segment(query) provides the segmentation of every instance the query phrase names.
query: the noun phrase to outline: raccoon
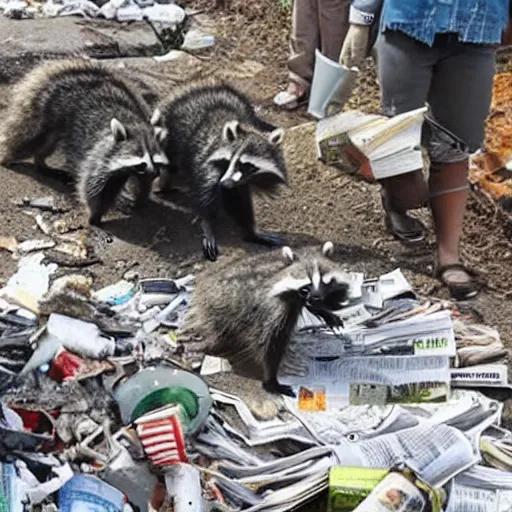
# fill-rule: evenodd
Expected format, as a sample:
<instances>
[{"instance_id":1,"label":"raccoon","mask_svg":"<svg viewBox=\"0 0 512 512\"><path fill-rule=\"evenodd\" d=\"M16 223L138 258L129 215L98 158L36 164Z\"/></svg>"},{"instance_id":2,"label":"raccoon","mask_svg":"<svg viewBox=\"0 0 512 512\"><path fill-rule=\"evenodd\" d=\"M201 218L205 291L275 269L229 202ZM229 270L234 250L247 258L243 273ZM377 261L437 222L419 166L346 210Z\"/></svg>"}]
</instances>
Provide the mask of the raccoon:
<instances>
[{"instance_id":1,"label":"raccoon","mask_svg":"<svg viewBox=\"0 0 512 512\"><path fill-rule=\"evenodd\" d=\"M206 258L215 262L218 256L215 228L216 215L221 204L240 227L246 240L271 246L283 245L280 237L256 231L252 199L252 191L273 195L279 186L287 184L287 176L281 145L285 132L258 117L249 99L235 88L222 82L203 81L186 88L162 104L153 121L168 133L164 147L170 164L159 180L160 192L169 189L171 173L181 171L187 174L201 221L203 236L203 250Z\"/></svg>"},{"instance_id":2,"label":"raccoon","mask_svg":"<svg viewBox=\"0 0 512 512\"><path fill-rule=\"evenodd\" d=\"M221 262L199 276L181 332L181 337L198 336L204 340L200 350L207 354L227 358L235 371L243 376L260 380L267 391L294 395L290 388L277 383L277 372L286 347L290 340L303 307L322 318L330 325L335 325L337 318L332 312L340 309L348 299L350 292L350 282L347 275L330 257L333 251L333 244L327 241L321 249L309 247L295 252L288 247L282 247L282 256L277 250Z\"/></svg>"},{"instance_id":3,"label":"raccoon","mask_svg":"<svg viewBox=\"0 0 512 512\"><path fill-rule=\"evenodd\" d=\"M168 161L160 145L166 136L164 130L150 124L152 115L144 101L129 83L113 72L99 65L80 60L45 63L28 73L17 86L0 135L0 163L5 165L32 157L37 168L41 171L47 170L45 160L57 149L61 150L65 159L64 170L74 175L79 198L88 210L90 224L99 225L103 216L112 205L122 188L131 180L137 190L137 205L143 204L149 196L152 182L158 172Z\"/></svg>"}]
</instances>

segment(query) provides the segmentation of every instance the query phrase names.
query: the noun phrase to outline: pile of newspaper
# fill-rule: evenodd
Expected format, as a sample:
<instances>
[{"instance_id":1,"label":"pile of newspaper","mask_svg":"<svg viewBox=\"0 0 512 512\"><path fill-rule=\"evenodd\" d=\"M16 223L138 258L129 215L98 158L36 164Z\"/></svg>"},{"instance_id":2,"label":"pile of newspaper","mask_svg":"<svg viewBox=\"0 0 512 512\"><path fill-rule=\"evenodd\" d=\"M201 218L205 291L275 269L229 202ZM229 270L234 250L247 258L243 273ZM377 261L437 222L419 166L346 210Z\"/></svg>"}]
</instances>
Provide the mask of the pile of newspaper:
<instances>
[{"instance_id":1,"label":"pile of newspaper","mask_svg":"<svg viewBox=\"0 0 512 512\"><path fill-rule=\"evenodd\" d=\"M292 386L297 392L299 409L307 410L328 410L344 405L383 405L397 403L435 403L448 401L452 387L508 387L507 366L495 362L505 358L507 353L496 330L478 323L477 315L458 309L452 302L425 300L417 296L399 269L377 279L365 280L362 274L353 274L356 299L352 305L337 312L343 324L342 328L330 329L317 318L306 312L302 315L295 338L288 350L280 370L279 382Z\"/></svg>"},{"instance_id":2,"label":"pile of newspaper","mask_svg":"<svg viewBox=\"0 0 512 512\"><path fill-rule=\"evenodd\" d=\"M478 392L466 390L455 390L448 403L411 405L373 406L347 406L323 412L306 412L298 410L291 401L287 401L286 408L274 420L258 421L239 398L217 390L211 390L216 409L194 443L194 450L200 455L216 462L205 474L212 478L230 504L247 511L278 511L293 510L329 489L329 510L333 512L427 511L464 512L476 510L484 512L506 512L512 503L512 434L500 427L502 405ZM381 492L386 485L391 485L403 498L400 507L386 508L384 503L376 507L370 491ZM355 493L359 484L365 492ZM396 476L410 475L406 481Z\"/></svg>"},{"instance_id":3,"label":"pile of newspaper","mask_svg":"<svg viewBox=\"0 0 512 512\"><path fill-rule=\"evenodd\" d=\"M215 462L204 472L215 481L229 504L250 512L295 510L328 490L328 512L383 512L391 510L406 512L511 512L512 505L512 433L501 426L503 403L487 397L490 388L510 391L505 360L507 353L496 330L483 324L477 312L450 302L419 297L398 269L377 279L365 280L362 274L352 274L354 292L349 306L337 312L343 326L333 330L305 311L299 322L294 340L288 348L278 375L280 383L290 385L296 392L296 398L282 397L282 405L275 419L264 421L257 420L239 397L211 388L214 407L206 426L194 442L194 450L202 457ZM212 358L206 358L202 374L215 372ZM229 371L229 364L217 361L216 371ZM302 510L317 510L306 505Z\"/></svg>"}]
</instances>

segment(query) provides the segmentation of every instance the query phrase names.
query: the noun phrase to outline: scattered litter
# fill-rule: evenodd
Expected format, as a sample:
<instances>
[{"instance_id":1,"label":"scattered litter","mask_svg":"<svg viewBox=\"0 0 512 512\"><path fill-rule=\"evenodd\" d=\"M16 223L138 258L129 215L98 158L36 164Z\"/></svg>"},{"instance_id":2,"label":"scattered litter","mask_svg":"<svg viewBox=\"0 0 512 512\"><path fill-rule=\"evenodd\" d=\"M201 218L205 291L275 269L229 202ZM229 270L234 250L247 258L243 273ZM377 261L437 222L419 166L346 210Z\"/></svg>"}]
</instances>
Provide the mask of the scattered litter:
<instances>
[{"instance_id":1,"label":"scattered litter","mask_svg":"<svg viewBox=\"0 0 512 512\"><path fill-rule=\"evenodd\" d=\"M176 30L179 25L184 21L186 14L182 8L174 4L160 4L159 3L143 8L143 16L151 21L163 24L172 30Z\"/></svg>"},{"instance_id":2,"label":"scattered litter","mask_svg":"<svg viewBox=\"0 0 512 512\"><path fill-rule=\"evenodd\" d=\"M29 240L19 243L17 249L20 254L26 254L32 252L40 251L54 247L57 244L52 240L34 239L36 240Z\"/></svg>"},{"instance_id":3,"label":"scattered litter","mask_svg":"<svg viewBox=\"0 0 512 512\"><path fill-rule=\"evenodd\" d=\"M211 47L215 44L215 36L211 34L204 33L198 30L192 29L186 33L184 41L182 45L182 50L189 51L195 51L200 50Z\"/></svg>"},{"instance_id":4,"label":"scattered litter","mask_svg":"<svg viewBox=\"0 0 512 512\"><path fill-rule=\"evenodd\" d=\"M97 359L102 359L109 356L113 356L115 352L115 340L111 337L102 336L99 329L95 324L86 322L59 314L51 314L46 327L46 335L47 339L58 341L63 347L72 352L86 358ZM68 334L73 332L73 337Z\"/></svg>"},{"instance_id":5,"label":"scattered litter","mask_svg":"<svg viewBox=\"0 0 512 512\"><path fill-rule=\"evenodd\" d=\"M63 486L59 493L59 508L60 512L72 512L78 509L89 510L107 510L111 512L124 512L125 501L124 494L96 477L88 475L75 475L72 479Z\"/></svg>"},{"instance_id":6,"label":"scattered litter","mask_svg":"<svg viewBox=\"0 0 512 512\"><path fill-rule=\"evenodd\" d=\"M162 500L180 510L294 510L329 488L331 512L397 510L461 512L470 509L467 502L498 512L494 504L512 492L512 433L500 426L503 404L475 390L492 389L509 392L506 352L498 332L449 302L418 297L399 269L374 279L352 272L350 302L334 314L339 320L330 327L310 312L302 312L278 373L279 384L290 385L296 396L242 397L208 385L204 379L228 377L234 370L227 360L211 355L198 357L202 340L184 337L181 330L196 283L193 274L177 279L143 278L132 267L121 280L96 290L93 278L47 262L56 253L82 260L92 257L90 242L78 236L57 234L54 222L46 240L28 240L11 252L21 254L18 269L0 292L0 454L10 458L1 464L4 486L0 494L0 509L8 498L11 511L23 503L49 511L70 511L78 508L117 511L156 509Z\"/></svg>"},{"instance_id":7,"label":"scattered litter","mask_svg":"<svg viewBox=\"0 0 512 512\"><path fill-rule=\"evenodd\" d=\"M0 248L8 251L12 253L16 252L17 248L18 248L18 244L17 240L13 237L9 237L1 236L0 239Z\"/></svg>"},{"instance_id":8,"label":"scattered litter","mask_svg":"<svg viewBox=\"0 0 512 512\"><path fill-rule=\"evenodd\" d=\"M37 225L45 235L49 236L51 233L52 229L50 225L45 221L42 215L39 214L35 216L36 223Z\"/></svg>"},{"instance_id":9,"label":"scattered litter","mask_svg":"<svg viewBox=\"0 0 512 512\"><path fill-rule=\"evenodd\" d=\"M7 17L13 19L33 18L37 10L32 7L27 6L26 2L22 0L11 0L3 5L3 14Z\"/></svg>"},{"instance_id":10,"label":"scattered litter","mask_svg":"<svg viewBox=\"0 0 512 512\"><path fill-rule=\"evenodd\" d=\"M186 54L185 52L178 50L170 50L169 52L164 55L158 56L154 56L153 59L159 62L167 62L177 60L184 57Z\"/></svg>"},{"instance_id":11,"label":"scattered litter","mask_svg":"<svg viewBox=\"0 0 512 512\"><path fill-rule=\"evenodd\" d=\"M62 210L56 207L54 197L52 196L44 196L36 199L24 198L20 201L15 202L16 205L22 207L29 207L51 212L54 213L58 213L62 211ZM45 2L45 5L52 4L51 0L50 2Z\"/></svg>"},{"instance_id":12,"label":"scattered litter","mask_svg":"<svg viewBox=\"0 0 512 512\"><path fill-rule=\"evenodd\" d=\"M43 263L45 256L41 253L35 253L37 254L24 256L20 259L17 273L12 276L8 281L5 287L0 290L0 296L8 301L25 308L34 313L38 314L39 310L38 305L39 300L49 289L50 276L55 273L58 267L54 263L47 264Z\"/></svg>"}]
</instances>

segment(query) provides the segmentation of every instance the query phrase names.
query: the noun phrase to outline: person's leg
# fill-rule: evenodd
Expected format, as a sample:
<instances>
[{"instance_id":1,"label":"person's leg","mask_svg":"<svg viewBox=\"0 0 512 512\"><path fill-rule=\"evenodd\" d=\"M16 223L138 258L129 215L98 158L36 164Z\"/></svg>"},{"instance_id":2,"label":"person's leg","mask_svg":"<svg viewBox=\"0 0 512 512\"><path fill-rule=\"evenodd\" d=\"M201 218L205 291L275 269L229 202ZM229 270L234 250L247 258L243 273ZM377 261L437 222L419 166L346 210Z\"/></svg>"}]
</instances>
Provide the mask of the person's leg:
<instances>
[{"instance_id":1,"label":"person's leg","mask_svg":"<svg viewBox=\"0 0 512 512\"><path fill-rule=\"evenodd\" d=\"M378 73L381 92L382 111L386 115L395 115L419 108L425 105L430 87L433 68L438 57L438 52L400 32L394 31L387 31L382 34L377 47L378 53ZM423 225L406 214L407 210L423 205L428 199L428 190L423 175L423 169L417 171L381 180L384 209L386 213L386 224L390 232L401 241L411 243L420 241L425 237Z\"/></svg>"},{"instance_id":2,"label":"person's leg","mask_svg":"<svg viewBox=\"0 0 512 512\"><path fill-rule=\"evenodd\" d=\"M459 44L446 49L445 54L435 68L429 100L435 120L467 144L469 152L474 152L482 145L484 134L484 123L489 111L492 95L492 87L495 68L495 53L493 48ZM431 207L436 230L438 249L438 264L440 269L447 268L444 272L440 272L440 279L453 289L463 284L468 284L466 296L475 295L477 290L470 286L471 278L461 267L457 268L459 261L459 246L468 193L468 156L463 152L447 148L444 152L442 144L434 147L430 141L431 165L429 183Z\"/></svg>"},{"instance_id":3,"label":"person's leg","mask_svg":"<svg viewBox=\"0 0 512 512\"><path fill-rule=\"evenodd\" d=\"M320 50L324 56L334 61L338 61L342 45L349 26L349 13L351 0L318 0L318 13L320 33Z\"/></svg>"},{"instance_id":4,"label":"person's leg","mask_svg":"<svg viewBox=\"0 0 512 512\"><path fill-rule=\"evenodd\" d=\"M303 92L308 92L312 79L314 67L315 51L319 46L320 42L319 30L318 7L318 0L294 0L293 4L292 23L292 31L290 45L290 57L288 61L288 66L290 81L299 87Z\"/></svg>"}]
</instances>

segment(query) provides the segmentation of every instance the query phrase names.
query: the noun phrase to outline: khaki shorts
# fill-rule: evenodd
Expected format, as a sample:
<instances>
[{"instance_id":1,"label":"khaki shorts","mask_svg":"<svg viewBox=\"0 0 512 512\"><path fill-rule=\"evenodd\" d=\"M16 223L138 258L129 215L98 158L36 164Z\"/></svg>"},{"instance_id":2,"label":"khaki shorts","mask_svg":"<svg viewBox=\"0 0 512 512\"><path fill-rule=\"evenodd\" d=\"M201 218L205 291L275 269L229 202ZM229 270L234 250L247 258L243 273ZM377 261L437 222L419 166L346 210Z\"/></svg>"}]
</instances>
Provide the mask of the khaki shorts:
<instances>
[{"instance_id":1,"label":"khaki shorts","mask_svg":"<svg viewBox=\"0 0 512 512\"><path fill-rule=\"evenodd\" d=\"M451 132L468 146L466 150L455 149L442 139L432 140L435 136L430 130L425 143L432 160L438 163L448 163L462 160L482 146L484 135L484 123L489 112L492 96L493 78L495 71L495 47L458 42L457 35L451 34L438 35L432 48L400 32L387 30L379 35L377 45L378 59L378 73L381 91L382 112L386 115L395 115L422 107L428 102L431 109L431 114L435 121ZM445 151L440 152L439 147L444 145Z\"/></svg>"}]
</instances>

